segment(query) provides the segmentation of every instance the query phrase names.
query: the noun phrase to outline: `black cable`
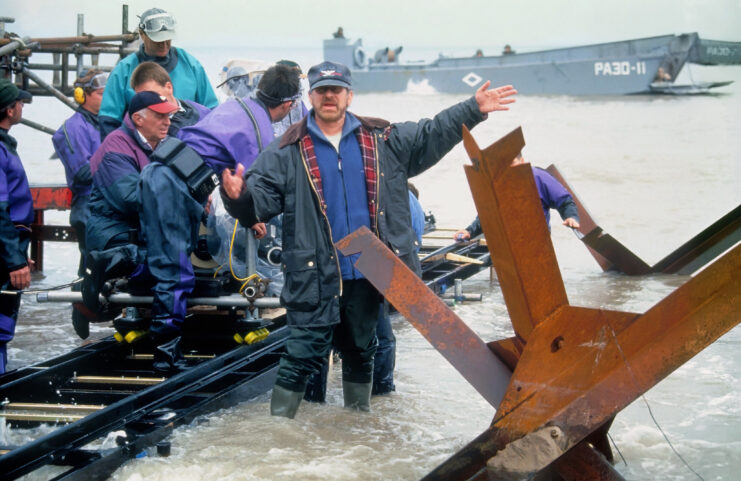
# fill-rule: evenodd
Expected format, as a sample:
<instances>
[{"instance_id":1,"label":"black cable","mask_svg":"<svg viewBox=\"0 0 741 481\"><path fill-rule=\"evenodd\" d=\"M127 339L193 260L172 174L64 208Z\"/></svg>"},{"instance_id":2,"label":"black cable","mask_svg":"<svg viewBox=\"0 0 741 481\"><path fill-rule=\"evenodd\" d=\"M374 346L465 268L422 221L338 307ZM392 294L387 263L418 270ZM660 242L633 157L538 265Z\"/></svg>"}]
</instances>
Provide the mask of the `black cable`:
<instances>
[{"instance_id":1,"label":"black cable","mask_svg":"<svg viewBox=\"0 0 741 481\"><path fill-rule=\"evenodd\" d=\"M64 289L73 286L82 282L83 278L78 278L72 282L43 289L28 290L24 290L10 291L4 290L0 291L0 295L13 295L32 294L36 294L51 291Z\"/></svg>"},{"instance_id":2,"label":"black cable","mask_svg":"<svg viewBox=\"0 0 741 481\"><path fill-rule=\"evenodd\" d=\"M675 448L664 431L658 423L647 400L643 394L640 395L646 405L651 418L673 452L691 472L695 474L700 480L705 481L703 477L693 469L690 465ZM609 321L605 321L610 329L610 333L615 343L627 369L636 386L639 385L634 375L625 355L614 331Z\"/></svg>"}]
</instances>

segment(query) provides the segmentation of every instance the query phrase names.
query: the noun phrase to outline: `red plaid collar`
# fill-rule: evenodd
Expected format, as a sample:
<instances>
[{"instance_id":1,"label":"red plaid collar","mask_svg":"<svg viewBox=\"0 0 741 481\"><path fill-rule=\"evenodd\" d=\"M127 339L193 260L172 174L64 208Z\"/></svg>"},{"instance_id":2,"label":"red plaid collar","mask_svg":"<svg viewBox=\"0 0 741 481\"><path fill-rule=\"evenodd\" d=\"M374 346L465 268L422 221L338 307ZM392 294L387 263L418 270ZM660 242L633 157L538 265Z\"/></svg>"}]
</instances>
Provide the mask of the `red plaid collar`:
<instances>
[{"instance_id":1,"label":"red plaid collar","mask_svg":"<svg viewBox=\"0 0 741 481\"><path fill-rule=\"evenodd\" d=\"M376 222L378 190L376 156L376 141L375 137L371 131L362 126L357 131L356 136L361 151L364 167L368 201L368 207L371 226L375 230ZM302 156L307 168L312 182L319 197L322 211L326 216L326 203L324 197L321 176L315 152L314 145L310 135L307 132L301 139L299 143L300 148L303 154ZM384 132L386 139L388 134Z\"/></svg>"}]
</instances>

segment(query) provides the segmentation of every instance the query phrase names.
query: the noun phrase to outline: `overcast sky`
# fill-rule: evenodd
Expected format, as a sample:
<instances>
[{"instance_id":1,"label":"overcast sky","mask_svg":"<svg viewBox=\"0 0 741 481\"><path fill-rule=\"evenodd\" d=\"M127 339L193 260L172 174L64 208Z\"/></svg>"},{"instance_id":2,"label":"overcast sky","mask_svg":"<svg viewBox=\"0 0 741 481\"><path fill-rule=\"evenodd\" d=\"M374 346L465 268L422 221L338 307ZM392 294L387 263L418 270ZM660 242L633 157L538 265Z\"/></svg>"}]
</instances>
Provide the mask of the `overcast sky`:
<instances>
[{"instance_id":1,"label":"overcast sky","mask_svg":"<svg viewBox=\"0 0 741 481\"><path fill-rule=\"evenodd\" d=\"M130 29L136 25L136 15L153 6L164 8L174 14L179 24L177 44L184 47L220 45L281 46L287 47L317 45L339 26L343 26L346 36L351 38L362 37L366 46L401 45L408 47L480 47L487 51L497 51L507 42L520 51L535 47L566 46L676 33L697 32L704 38L741 41L741 0L523 0L506 2L495 0L344 0L259 0L129 0ZM76 32L76 13L85 13L86 32L100 35L121 32L121 1L101 0L1 0L0 16L16 17L16 22L6 26L7 30L26 36L70 36Z\"/></svg>"}]
</instances>

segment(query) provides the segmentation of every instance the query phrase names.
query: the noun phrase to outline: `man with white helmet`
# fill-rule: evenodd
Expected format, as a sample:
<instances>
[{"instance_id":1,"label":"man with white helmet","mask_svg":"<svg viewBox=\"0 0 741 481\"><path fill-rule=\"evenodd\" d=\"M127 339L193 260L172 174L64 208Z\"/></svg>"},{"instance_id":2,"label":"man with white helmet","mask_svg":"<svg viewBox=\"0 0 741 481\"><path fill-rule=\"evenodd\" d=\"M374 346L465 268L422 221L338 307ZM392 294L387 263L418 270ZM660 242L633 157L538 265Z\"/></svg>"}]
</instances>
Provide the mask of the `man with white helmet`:
<instances>
[{"instance_id":1,"label":"man with white helmet","mask_svg":"<svg viewBox=\"0 0 741 481\"><path fill-rule=\"evenodd\" d=\"M151 8L140 15L139 29L142 45L139 51L131 54L118 63L108 79L99 115L101 123L101 139L120 125L127 107L134 93L129 80L134 69L141 63L147 61L155 62L164 68L171 78L176 98L194 101L211 109L218 105L218 101L201 64L183 49L171 46L176 30L176 22L172 15L160 8Z\"/></svg>"}]
</instances>

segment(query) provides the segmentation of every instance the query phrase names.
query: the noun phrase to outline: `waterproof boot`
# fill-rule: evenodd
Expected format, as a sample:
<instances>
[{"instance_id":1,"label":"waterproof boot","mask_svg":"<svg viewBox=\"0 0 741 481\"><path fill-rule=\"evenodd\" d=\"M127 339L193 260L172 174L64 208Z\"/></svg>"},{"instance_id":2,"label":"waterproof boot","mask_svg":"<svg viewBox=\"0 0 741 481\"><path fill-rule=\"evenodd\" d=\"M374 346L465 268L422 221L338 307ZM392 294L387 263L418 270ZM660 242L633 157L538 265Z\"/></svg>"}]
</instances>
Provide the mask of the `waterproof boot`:
<instances>
[{"instance_id":1,"label":"waterproof boot","mask_svg":"<svg viewBox=\"0 0 741 481\"><path fill-rule=\"evenodd\" d=\"M322 403L326 403L326 395L329 367L328 360L325 359L321 368L310 377L303 399L309 402Z\"/></svg>"},{"instance_id":2,"label":"waterproof boot","mask_svg":"<svg viewBox=\"0 0 741 481\"><path fill-rule=\"evenodd\" d=\"M276 385L273 389L270 408L272 416L279 416L293 419L296 413L304 395L304 392L299 392L291 391Z\"/></svg>"},{"instance_id":3,"label":"waterproof boot","mask_svg":"<svg viewBox=\"0 0 741 481\"><path fill-rule=\"evenodd\" d=\"M163 374L174 374L186 369L188 367L180 349L180 344L181 338L179 336L158 345L155 341L153 367L154 371Z\"/></svg>"},{"instance_id":4,"label":"waterproof boot","mask_svg":"<svg viewBox=\"0 0 741 481\"><path fill-rule=\"evenodd\" d=\"M372 387L372 382L366 383L356 383L343 380L342 385L343 385L344 405L345 407L367 412L370 412L370 399Z\"/></svg>"}]
</instances>

